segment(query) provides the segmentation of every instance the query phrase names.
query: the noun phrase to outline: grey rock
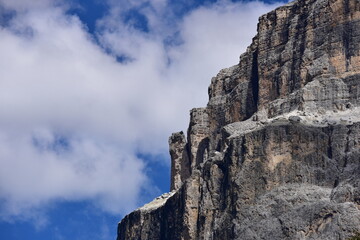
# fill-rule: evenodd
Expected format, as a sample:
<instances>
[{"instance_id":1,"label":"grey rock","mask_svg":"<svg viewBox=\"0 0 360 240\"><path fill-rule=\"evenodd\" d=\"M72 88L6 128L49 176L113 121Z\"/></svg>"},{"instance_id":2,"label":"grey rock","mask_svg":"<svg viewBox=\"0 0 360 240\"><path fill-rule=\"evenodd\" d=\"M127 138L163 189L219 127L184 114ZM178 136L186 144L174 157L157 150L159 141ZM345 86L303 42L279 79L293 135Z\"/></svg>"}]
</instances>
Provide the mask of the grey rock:
<instances>
[{"instance_id":1,"label":"grey rock","mask_svg":"<svg viewBox=\"0 0 360 240\"><path fill-rule=\"evenodd\" d=\"M289 119L290 123L291 122L297 123L301 121L301 117L297 116L290 116Z\"/></svg>"},{"instance_id":2,"label":"grey rock","mask_svg":"<svg viewBox=\"0 0 360 240\"><path fill-rule=\"evenodd\" d=\"M187 143L183 132L179 132L177 133L173 133L169 140L169 145L171 160L171 180L170 191L179 189L184 181L190 176L191 170L191 165L189 157L189 153L187 150Z\"/></svg>"},{"instance_id":3,"label":"grey rock","mask_svg":"<svg viewBox=\"0 0 360 240\"><path fill-rule=\"evenodd\" d=\"M129 214L118 225L118 240L129 239L170 239L174 240L209 239L240 239L244 240L261 239L306 239L346 240L360 230L360 47L360 2L356 0L298 0L278 8L259 18L258 32L237 65L220 71L211 81L209 88L209 101L206 107L194 109L190 112L190 121L186 141L183 133L172 134L169 141L172 163L171 188L172 192Z\"/></svg>"}]
</instances>

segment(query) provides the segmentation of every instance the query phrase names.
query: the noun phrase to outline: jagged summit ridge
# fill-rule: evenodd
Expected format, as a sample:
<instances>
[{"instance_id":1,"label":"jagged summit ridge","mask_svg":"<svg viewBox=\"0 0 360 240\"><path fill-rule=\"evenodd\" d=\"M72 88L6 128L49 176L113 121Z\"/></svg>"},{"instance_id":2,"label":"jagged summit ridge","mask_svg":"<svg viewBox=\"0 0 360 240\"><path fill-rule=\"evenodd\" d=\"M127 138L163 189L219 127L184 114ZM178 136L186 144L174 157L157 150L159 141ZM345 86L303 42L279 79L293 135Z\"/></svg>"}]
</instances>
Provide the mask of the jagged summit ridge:
<instances>
[{"instance_id":1,"label":"jagged summit ridge","mask_svg":"<svg viewBox=\"0 0 360 240\"><path fill-rule=\"evenodd\" d=\"M360 28L360 2L356 0L297 0L259 17L258 32L245 53L241 55L239 64L221 71L210 81L208 105L204 108L193 109L190 114L190 122L186 138L183 132L173 134L169 140L172 161L171 178L171 193L155 201L151 208L140 209L126 216L119 224L118 239L346 239L360 231Z\"/></svg>"}]
</instances>

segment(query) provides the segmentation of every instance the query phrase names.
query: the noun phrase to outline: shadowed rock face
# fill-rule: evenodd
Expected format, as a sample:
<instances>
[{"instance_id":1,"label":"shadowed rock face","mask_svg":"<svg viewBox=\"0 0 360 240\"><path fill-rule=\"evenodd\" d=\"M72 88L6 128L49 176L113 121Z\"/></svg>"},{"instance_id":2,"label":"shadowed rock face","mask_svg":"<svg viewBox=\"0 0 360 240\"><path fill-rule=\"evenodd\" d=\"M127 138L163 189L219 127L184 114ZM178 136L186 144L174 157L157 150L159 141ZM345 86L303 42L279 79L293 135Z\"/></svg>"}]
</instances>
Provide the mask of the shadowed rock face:
<instances>
[{"instance_id":1,"label":"shadowed rock face","mask_svg":"<svg viewBox=\"0 0 360 240\"><path fill-rule=\"evenodd\" d=\"M174 134L169 139L172 162L171 193L165 194L127 216L119 223L118 239L317 239L346 239L360 231L360 40L360 2L356 0L297 0L260 17L257 34L245 53L241 55L239 64L221 71L212 79L209 89L209 104L205 107L191 110L187 139L182 132Z\"/></svg>"}]
</instances>

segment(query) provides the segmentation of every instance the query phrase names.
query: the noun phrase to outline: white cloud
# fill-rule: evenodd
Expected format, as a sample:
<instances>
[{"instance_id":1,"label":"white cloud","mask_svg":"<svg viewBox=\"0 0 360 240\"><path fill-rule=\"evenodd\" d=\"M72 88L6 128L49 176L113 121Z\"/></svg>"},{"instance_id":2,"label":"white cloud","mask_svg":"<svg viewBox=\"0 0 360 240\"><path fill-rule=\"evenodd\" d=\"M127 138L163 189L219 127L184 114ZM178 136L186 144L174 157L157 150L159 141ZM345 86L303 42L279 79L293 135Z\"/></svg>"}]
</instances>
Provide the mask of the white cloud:
<instances>
[{"instance_id":1,"label":"white cloud","mask_svg":"<svg viewBox=\"0 0 360 240\"><path fill-rule=\"evenodd\" d=\"M30 9L45 8L58 4L63 3L63 1L61 0L34 0L30 1L26 0L0 0L0 5L1 5L9 9L15 10L18 11L25 11Z\"/></svg>"},{"instance_id":2,"label":"white cloud","mask_svg":"<svg viewBox=\"0 0 360 240\"><path fill-rule=\"evenodd\" d=\"M276 6L257 2L247 3L232 3L225 1L195 10L182 20L175 31L161 21L165 16L166 1L153 1L155 12L147 11L143 12L159 30L142 33L121 23L113 14L99 23L102 30L98 36L103 47L98 46L77 17L66 15L63 8L47 4L52 1L38 1L42 7L19 13L10 21L9 26L0 28L0 199L3 203L0 212L1 218L20 217L56 200L92 200L104 210L116 213L123 213L135 207L142 190L149 182L144 170L146 160L135 157L138 152L154 154L167 154L167 139L172 131L184 130L187 126L189 108L205 106L207 99L207 89L211 78L222 68L236 64L239 56L245 49L254 35L258 16ZM172 46L164 46L164 39L177 30L183 43ZM0 0L0 4L17 8L28 8L26 1L8 1ZM116 62L114 55L123 55L130 56L132 60L124 64ZM103 49L105 45L111 53L107 54Z\"/></svg>"}]
</instances>

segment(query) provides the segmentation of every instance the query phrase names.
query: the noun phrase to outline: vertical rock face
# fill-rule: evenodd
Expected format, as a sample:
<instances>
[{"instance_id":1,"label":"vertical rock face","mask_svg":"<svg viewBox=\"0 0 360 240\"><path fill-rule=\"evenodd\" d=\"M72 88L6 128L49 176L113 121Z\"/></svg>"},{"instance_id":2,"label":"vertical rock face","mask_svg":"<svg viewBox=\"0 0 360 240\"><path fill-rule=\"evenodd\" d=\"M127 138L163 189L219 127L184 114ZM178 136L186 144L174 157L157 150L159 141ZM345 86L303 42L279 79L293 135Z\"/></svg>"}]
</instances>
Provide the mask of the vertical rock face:
<instances>
[{"instance_id":1,"label":"vertical rock face","mask_svg":"<svg viewBox=\"0 0 360 240\"><path fill-rule=\"evenodd\" d=\"M360 2L356 0L297 0L260 17L257 34L245 53L241 55L239 64L221 71L212 79L209 89L209 102L206 108L193 109L190 114L190 123L186 138L182 132L173 134L169 140L172 163L171 178L171 193L166 194L128 215L119 223L118 239L302 239L347 239L360 231L360 45Z\"/></svg>"},{"instance_id":2,"label":"vertical rock face","mask_svg":"<svg viewBox=\"0 0 360 240\"><path fill-rule=\"evenodd\" d=\"M188 130L188 139L190 152L191 166L192 169L196 168L201 163L207 158L209 149L209 122L207 110L206 108L196 108L191 110L190 115L190 124Z\"/></svg>"},{"instance_id":3,"label":"vertical rock face","mask_svg":"<svg viewBox=\"0 0 360 240\"><path fill-rule=\"evenodd\" d=\"M185 136L183 132L179 132L177 133L173 133L169 140L169 144L171 160L171 180L170 191L179 189L184 181L190 176L191 167L191 163L189 157Z\"/></svg>"}]
</instances>

